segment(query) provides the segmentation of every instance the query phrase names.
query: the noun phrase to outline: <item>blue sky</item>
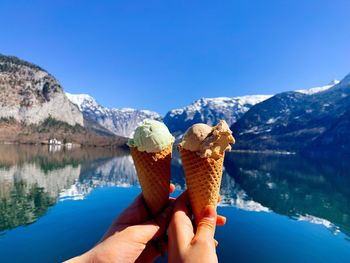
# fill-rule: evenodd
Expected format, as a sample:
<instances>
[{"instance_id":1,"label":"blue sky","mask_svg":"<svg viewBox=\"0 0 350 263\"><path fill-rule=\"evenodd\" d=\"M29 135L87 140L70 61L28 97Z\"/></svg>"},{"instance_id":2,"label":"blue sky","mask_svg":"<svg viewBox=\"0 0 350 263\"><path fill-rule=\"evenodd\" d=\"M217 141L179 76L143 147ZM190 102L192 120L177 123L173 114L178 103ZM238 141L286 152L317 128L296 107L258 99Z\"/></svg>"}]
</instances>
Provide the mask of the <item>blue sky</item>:
<instances>
[{"instance_id":1,"label":"blue sky","mask_svg":"<svg viewBox=\"0 0 350 263\"><path fill-rule=\"evenodd\" d=\"M109 107L130 107L153 110L164 114L170 109L184 106L201 97L234 96L253 94L270 94L326 84L334 78L340 79L350 72L350 0L325 0L263 1L259 0L201 1L182 0L136 1L89 1L85 0L33 1L1 0L0 5L1 16L0 53L7 55L14 55L39 65L55 76L67 91L74 93L87 93L93 96L102 104Z\"/></svg>"}]
</instances>

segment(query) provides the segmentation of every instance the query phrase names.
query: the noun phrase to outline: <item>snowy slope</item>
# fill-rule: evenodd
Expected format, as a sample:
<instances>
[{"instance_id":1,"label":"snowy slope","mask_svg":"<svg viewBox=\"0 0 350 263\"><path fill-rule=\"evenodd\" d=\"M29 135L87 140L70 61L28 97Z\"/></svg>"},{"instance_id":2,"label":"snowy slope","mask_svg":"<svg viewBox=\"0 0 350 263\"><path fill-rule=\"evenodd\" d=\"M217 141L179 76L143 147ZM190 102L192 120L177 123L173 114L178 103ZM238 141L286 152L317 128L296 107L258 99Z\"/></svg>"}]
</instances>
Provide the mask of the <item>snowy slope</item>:
<instances>
[{"instance_id":1,"label":"snowy slope","mask_svg":"<svg viewBox=\"0 0 350 263\"><path fill-rule=\"evenodd\" d=\"M195 123L202 122L212 125L217 123L220 119L224 119L230 125L237 121L238 119L254 105L271 97L270 95L253 95L249 96L234 97L202 98L183 108L175 109L168 112L164 119L165 124L168 126L171 132L184 133L189 127Z\"/></svg>"},{"instance_id":2,"label":"snowy slope","mask_svg":"<svg viewBox=\"0 0 350 263\"><path fill-rule=\"evenodd\" d=\"M349 139L350 93L350 74L338 83L336 81L326 86L298 92L284 92L276 95L252 108L230 128L235 134L237 148L247 150L268 150L293 152L308 151L316 151L316 149L323 151L345 152L349 151Z\"/></svg>"},{"instance_id":3,"label":"snowy slope","mask_svg":"<svg viewBox=\"0 0 350 263\"><path fill-rule=\"evenodd\" d=\"M316 87L308 89L295 90L297 92L305 94L310 95L321 92L325 91L329 89L340 82L339 80L333 80L328 84L324 86Z\"/></svg>"},{"instance_id":4,"label":"snowy slope","mask_svg":"<svg viewBox=\"0 0 350 263\"><path fill-rule=\"evenodd\" d=\"M120 136L129 137L136 127L141 122L145 119L152 119L161 120L162 118L158 113L146 110L138 110L130 108L124 108L120 109L112 108L108 108L104 107L98 103L94 98L89 95L85 94L75 94L65 93L71 102L78 106L78 107L83 114L86 119L94 121L98 123L102 126L115 134Z\"/></svg>"}]
</instances>

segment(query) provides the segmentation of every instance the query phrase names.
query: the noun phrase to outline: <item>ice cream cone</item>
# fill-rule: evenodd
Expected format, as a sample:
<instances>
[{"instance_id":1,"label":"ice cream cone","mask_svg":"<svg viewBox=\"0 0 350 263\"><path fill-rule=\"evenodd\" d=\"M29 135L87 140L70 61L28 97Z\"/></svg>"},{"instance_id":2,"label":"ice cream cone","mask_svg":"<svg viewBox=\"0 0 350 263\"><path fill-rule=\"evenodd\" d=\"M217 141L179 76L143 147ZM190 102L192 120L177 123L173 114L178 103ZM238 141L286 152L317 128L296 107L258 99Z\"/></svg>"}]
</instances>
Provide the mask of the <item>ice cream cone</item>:
<instances>
[{"instance_id":1,"label":"ice cream cone","mask_svg":"<svg viewBox=\"0 0 350 263\"><path fill-rule=\"evenodd\" d=\"M201 157L195 152L184 149L180 144L178 148L181 155L182 163L184 170L186 181L188 191L192 208L195 218L196 224L202 216L203 210L207 205L217 206L222 176L224 153L220 159L215 159L210 157L204 158Z\"/></svg>"},{"instance_id":2,"label":"ice cream cone","mask_svg":"<svg viewBox=\"0 0 350 263\"><path fill-rule=\"evenodd\" d=\"M135 147L130 147L131 154L134 162L139 180L142 190L143 196L150 210L153 215L157 215L164 207L168 202L169 196L170 174L171 167L172 143L168 147L161 151L157 152L150 152L140 151Z\"/></svg>"}]
</instances>

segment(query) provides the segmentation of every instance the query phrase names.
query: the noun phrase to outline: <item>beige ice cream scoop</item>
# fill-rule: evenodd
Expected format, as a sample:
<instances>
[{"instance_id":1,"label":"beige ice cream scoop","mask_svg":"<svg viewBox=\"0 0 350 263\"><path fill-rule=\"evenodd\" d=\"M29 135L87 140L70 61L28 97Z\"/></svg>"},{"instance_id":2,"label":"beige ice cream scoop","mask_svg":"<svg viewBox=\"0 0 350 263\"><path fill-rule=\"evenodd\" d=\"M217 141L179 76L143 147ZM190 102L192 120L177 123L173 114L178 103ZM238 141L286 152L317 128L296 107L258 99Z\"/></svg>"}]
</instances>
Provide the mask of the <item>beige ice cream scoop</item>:
<instances>
[{"instance_id":1,"label":"beige ice cream scoop","mask_svg":"<svg viewBox=\"0 0 350 263\"><path fill-rule=\"evenodd\" d=\"M202 157L210 157L215 159L219 159L223 155L226 150L230 150L231 148L230 144L233 144L235 141L232 135L232 133L227 124L224 120L221 120L216 126L212 127L206 124L198 123L200 124L195 124L187 130L184 136L183 141L179 144L185 149L193 152L197 152L198 155Z\"/></svg>"},{"instance_id":2,"label":"beige ice cream scoop","mask_svg":"<svg viewBox=\"0 0 350 263\"><path fill-rule=\"evenodd\" d=\"M212 131L212 127L206 124L200 123L197 124L195 124L187 130L184 136L182 143L181 143L184 149L195 152L200 151L200 149L201 145L204 140Z\"/></svg>"}]
</instances>

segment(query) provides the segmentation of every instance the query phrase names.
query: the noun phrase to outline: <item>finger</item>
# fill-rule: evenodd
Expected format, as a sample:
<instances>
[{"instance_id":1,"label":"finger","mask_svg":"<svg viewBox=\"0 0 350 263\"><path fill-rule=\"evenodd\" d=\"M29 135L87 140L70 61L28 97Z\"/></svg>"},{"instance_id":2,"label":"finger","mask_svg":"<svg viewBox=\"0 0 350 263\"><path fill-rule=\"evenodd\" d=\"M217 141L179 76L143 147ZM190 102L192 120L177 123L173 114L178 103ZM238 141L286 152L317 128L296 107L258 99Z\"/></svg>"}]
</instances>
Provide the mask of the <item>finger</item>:
<instances>
[{"instance_id":1,"label":"finger","mask_svg":"<svg viewBox=\"0 0 350 263\"><path fill-rule=\"evenodd\" d=\"M216 220L217 214L214 206L210 205L208 205L204 210L202 219L198 223L196 235L196 239L201 240L208 240L213 237L215 232Z\"/></svg>"},{"instance_id":2,"label":"finger","mask_svg":"<svg viewBox=\"0 0 350 263\"><path fill-rule=\"evenodd\" d=\"M218 226L222 226L226 224L226 217L219 215L217 215L216 224Z\"/></svg>"},{"instance_id":3,"label":"finger","mask_svg":"<svg viewBox=\"0 0 350 263\"><path fill-rule=\"evenodd\" d=\"M142 233L142 238L141 238L144 243L146 243L150 240L156 237L158 237L165 233L166 230L171 218L173 211L173 205L174 201L169 200L170 204L154 219L150 220L143 224L133 226L134 229L135 227L135 231L141 231Z\"/></svg>"},{"instance_id":4,"label":"finger","mask_svg":"<svg viewBox=\"0 0 350 263\"><path fill-rule=\"evenodd\" d=\"M190 207L190 201L187 190L186 192L185 190L176 200L174 210L174 214L177 211L181 211L185 213L188 216L190 216L189 205Z\"/></svg>"},{"instance_id":5,"label":"finger","mask_svg":"<svg viewBox=\"0 0 350 263\"><path fill-rule=\"evenodd\" d=\"M172 217L175 203L175 200L169 200L169 203L165 210L154 219L154 220L159 227L159 229L155 237L158 237L165 233Z\"/></svg>"},{"instance_id":6,"label":"finger","mask_svg":"<svg viewBox=\"0 0 350 263\"><path fill-rule=\"evenodd\" d=\"M139 194L134 200L118 217L116 217L100 241L101 242L106 239L112 235L117 231L119 231L121 226L131 224L138 224L146 221L150 217L149 212L144 200L142 194Z\"/></svg>"},{"instance_id":7,"label":"finger","mask_svg":"<svg viewBox=\"0 0 350 263\"><path fill-rule=\"evenodd\" d=\"M150 218L150 214L147 206L142 195L143 194L139 194L134 200L117 218L114 223L115 225L120 224L118 225L125 224L129 224L133 225L134 224L138 224L146 221Z\"/></svg>"},{"instance_id":8,"label":"finger","mask_svg":"<svg viewBox=\"0 0 350 263\"><path fill-rule=\"evenodd\" d=\"M177 247L181 249L187 247L190 243L194 236L194 231L192 223L190 216L189 207L189 198L186 190L176 199L173 216L168 229L169 243L169 247Z\"/></svg>"},{"instance_id":9,"label":"finger","mask_svg":"<svg viewBox=\"0 0 350 263\"><path fill-rule=\"evenodd\" d=\"M136 263L149 263L154 262L155 258L156 258L162 254L158 248L158 245L156 240L153 240L148 243L147 243L146 247L141 254L137 259L135 262Z\"/></svg>"},{"instance_id":10,"label":"finger","mask_svg":"<svg viewBox=\"0 0 350 263\"><path fill-rule=\"evenodd\" d=\"M169 189L170 194L174 192L175 190L175 185L171 183Z\"/></svg>"}]
</instances>

